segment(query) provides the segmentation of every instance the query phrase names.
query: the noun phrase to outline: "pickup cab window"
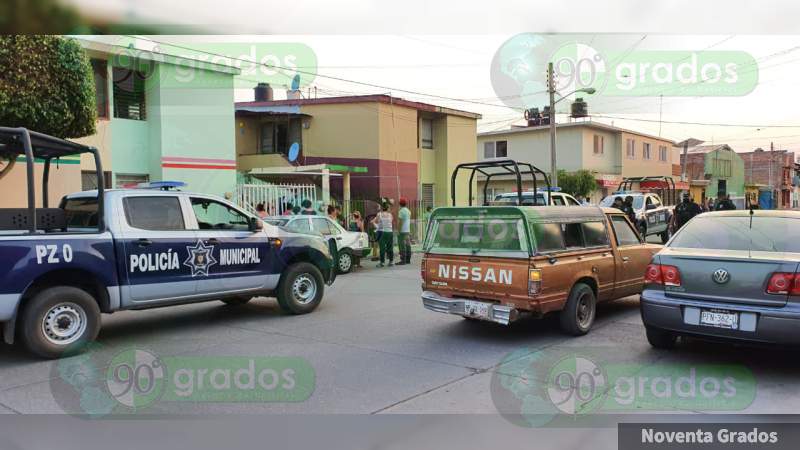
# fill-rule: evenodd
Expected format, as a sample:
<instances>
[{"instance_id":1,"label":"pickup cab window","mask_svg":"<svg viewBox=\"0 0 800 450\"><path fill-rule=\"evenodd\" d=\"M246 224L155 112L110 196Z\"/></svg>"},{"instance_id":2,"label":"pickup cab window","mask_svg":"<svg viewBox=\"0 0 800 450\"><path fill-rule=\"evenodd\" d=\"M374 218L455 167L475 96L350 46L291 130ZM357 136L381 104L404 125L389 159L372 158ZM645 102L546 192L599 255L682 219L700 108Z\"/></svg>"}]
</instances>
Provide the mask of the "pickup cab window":
<instances>
[{"instance_id":1,"label":"pickup cab window","mask_svg":"<svg viewBox=\"0 0 800 450\"><path fill-rule=\"evenodd\" d=\"M64 208L67 227L69 231L81 231L88 230L95 231L98 225L98 202L96 197L77 197L79 198L65 199L62 209Z\"/></svg>"},{"instance_id":2,"label":"pickup cab window","mask_svg":"<svg viewBox=\"0 0 800 450\"><path fill-rule=\"evenodd\" d=\"M595 247L608 246L609 243L607 231L604 223L598 221L596 222L583 222L581 225L586 247Z\"/></svg>"},{"instance_id":3,"label":"pickup cab window","mask_svg":"<svg viewBox=\"0 0 800 450\"><path fill-rule=\"evenodd\" d=\"M191 200L192 208L197 219L199 229L204 230L214 229L218 230L249 231L249 220L247 216L237 210L219 202L208 199L192 197Z\"/></svg>"},{"instance_id":4,"label":"pickup cab window","mask_svg":"<svg viewBox=\"0 0 800 450\"><path fill-rule=\"evenodd\" d=\"M127 221L130 226L144 230L159 231L165 231L182 230L186 229L180 203L178 197L168 196L132 196L127 197L123 200L124 210Z\"/></svg>"},{"instance_id":5,"label":"pickup cab window","mask_svg":"<svg viewBox=\"0 0 800 450\"><path fill-rule=\"evenodd\" d=\"M617 214L611 216L611 222L615 233L618 247L619 246L639 245L641 242L638 236L624 216Z\"/></svg>"}]
</instances>

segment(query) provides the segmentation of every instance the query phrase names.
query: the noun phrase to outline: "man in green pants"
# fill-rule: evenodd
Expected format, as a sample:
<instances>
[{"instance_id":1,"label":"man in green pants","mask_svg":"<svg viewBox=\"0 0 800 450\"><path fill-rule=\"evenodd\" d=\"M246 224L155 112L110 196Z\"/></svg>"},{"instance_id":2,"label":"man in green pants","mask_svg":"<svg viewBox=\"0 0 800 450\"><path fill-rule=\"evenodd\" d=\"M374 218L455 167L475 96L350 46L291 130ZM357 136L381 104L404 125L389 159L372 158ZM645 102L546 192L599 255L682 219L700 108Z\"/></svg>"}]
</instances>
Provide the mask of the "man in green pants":
<instances>
[{"instance_id":1,"label":"man in green pants","mask_svg":"<svg viewBox=\"0 0 800 450\"><path fill-rule=\"evenodd\" d=\"M399 227L398 243L400 258L398 265L403 265L410 264L411 260L411 244L410 240L411 222L411 212L407 206L408 201L404 198L400 198L399 202L400 208L398 215L398 229Z\"/></svg>"}]
</instances>

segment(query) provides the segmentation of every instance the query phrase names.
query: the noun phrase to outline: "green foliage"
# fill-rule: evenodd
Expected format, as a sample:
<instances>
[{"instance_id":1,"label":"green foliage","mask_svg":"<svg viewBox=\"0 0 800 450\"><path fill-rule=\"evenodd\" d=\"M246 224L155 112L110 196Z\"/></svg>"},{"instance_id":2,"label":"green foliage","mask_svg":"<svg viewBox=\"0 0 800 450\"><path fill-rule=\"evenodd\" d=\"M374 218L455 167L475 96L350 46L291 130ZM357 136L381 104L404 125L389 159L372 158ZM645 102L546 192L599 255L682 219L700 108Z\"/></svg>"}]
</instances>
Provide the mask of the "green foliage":
<instances>
[{"instance_id":1,"label":"green foliage","mask_svg":"<svg viewBox=\"0 0 800 450\"><path fill-rule=\"evenodd\" d=\"M580 196L587 197L597 189L597 184L595 179L591 172L587 170L581 170L570 173L563 170L559 170L558 175L558 183L562 190L564 192L574 196Z\"/></svg>"},{"instance_id":2,"label":"green foliage","mask_svg":"<svg viewBox=\"0 0 800 450\"><path fill-rule=\"evenodd\" d=\"M0 33L6 34L83 34L86 27L82 25L81 19L73 7L65 5L56 0L3 0L0 4Z\"/></svg>"},{"instance_id":3,"label":"green foliage","mask_svg":"<svg viewBox=\"0 0 800 450\"><path fill-rule=\"evenodd\" d=\"M62 138L73 138L85 136L95 133L96 110L93 74L89 60L82 48L75 40L56 36L34 35L16 35L12 36L0 36L0 78L0 126L23 127Z\"/></svg>"}]
</instances>

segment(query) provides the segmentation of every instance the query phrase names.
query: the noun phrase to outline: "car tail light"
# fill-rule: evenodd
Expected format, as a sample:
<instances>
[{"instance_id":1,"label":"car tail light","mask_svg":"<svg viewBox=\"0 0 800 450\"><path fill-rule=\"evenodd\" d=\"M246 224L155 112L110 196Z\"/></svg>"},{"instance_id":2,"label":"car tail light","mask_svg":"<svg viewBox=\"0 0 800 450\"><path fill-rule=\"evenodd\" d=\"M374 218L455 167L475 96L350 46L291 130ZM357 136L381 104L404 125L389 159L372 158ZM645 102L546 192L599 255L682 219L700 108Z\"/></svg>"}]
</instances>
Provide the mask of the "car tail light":
<instances>
[{"instance_id":1,"label":"car tail light","mask_svg":"<svg viewBox=\"0 0 800 450\"><path fill-rule=\"evenodd\" d=\"M423 258L421 262L421 271L420 273L422 282L425 283L426 279L426 260Z\"/></svg>"},{"instance_id":2,"label":"car tail light","mask_svg":"<svg viewBox=\"0 0 800 450\"><path fill-rule=\"evenodd\" d=\"M541 286L542 278L540 269L529 269L529 281L528 285L529 289L529 295L532 296L538 295L541 291Z\"/></svg>"},{"instance_id":3,"label":"car tail light","mask_svg":"<svg viewBox=\"0 0 800 450\"><path fill-rule=\"evenodd\" d=\"M666 286L681 286L681 278L679 269L677 267L669 265L649 264L646 269L645 274L645 283L665 285Z\"/></svg>"},{"instance_id":4,"label":"car tail light","mask_svg":"<svg viewBox=\"0 0 800 450\"><path fill-rule=\"evenodd\" d=\"M771 276L768 282L766 291L768 294L791 295L795 296L800 295L800 274L781 272L774 272Z\"/></svg>"}]
</instances>

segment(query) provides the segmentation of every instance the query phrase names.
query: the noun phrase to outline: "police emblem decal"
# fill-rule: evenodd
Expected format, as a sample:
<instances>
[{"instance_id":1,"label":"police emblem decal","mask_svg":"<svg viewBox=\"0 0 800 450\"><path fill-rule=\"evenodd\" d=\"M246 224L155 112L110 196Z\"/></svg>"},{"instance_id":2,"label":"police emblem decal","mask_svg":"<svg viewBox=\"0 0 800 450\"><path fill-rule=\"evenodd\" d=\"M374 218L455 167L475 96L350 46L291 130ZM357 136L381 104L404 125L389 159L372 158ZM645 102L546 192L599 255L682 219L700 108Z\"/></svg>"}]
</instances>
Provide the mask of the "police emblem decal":
<instances>
[{"instance_id":1,"label":"police emblem decal","mask_svg":"<svg viewBox=\"0 0 800 450\"><path fill-rule=\"evenodd\" d=\"M217 263L217 261L213 256L214 245L206 245L202 240L198 240L194 246L187 246L188 256L184 264L185 265L191 268L193 277L199 275L208 276L210 267Z\"/></svg>"}]
</instances>

